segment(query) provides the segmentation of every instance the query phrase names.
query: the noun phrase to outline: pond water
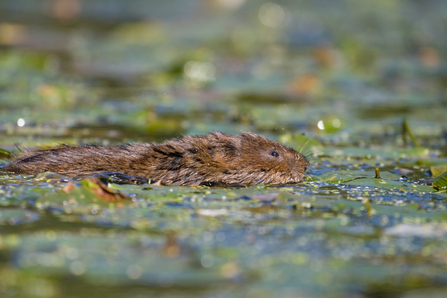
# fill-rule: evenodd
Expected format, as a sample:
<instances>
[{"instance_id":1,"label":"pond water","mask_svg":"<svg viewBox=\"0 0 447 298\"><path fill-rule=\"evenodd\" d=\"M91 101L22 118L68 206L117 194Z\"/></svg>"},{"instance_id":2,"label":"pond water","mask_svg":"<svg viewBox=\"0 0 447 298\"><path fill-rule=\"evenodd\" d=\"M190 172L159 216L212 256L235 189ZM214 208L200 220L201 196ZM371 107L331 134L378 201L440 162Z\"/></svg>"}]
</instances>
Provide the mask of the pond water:
<instances>
[{"instance_id":1,"label":"pond water","mask_svg":"<svg viewBox=\"0 0 447 298\"><path fill-rule=\"evenodd\" d=\"M312 163L303 184L272 187L265 185L244 188L182 187L122 184L108 180L106 194L99 195L96 180L75 180L52 173L25 176L0 173L0 294L4 297L141 297L151 295L162 297L445 297L447 290L447 194L445 190L447 165L447 42L445 35L447 5L446 1L382 0L368 3L351 0L283 1L274 2L237 0L191 1L161 1L66 0L44 1L8 0L0 1L0 164L6 163L11 154L34 147L48 148L62 144L89 144L110 145L139 142L160 142L173 137L220 131L233 134L248 130L284 143L304 153Z\"/></svg>"}]
</instances>

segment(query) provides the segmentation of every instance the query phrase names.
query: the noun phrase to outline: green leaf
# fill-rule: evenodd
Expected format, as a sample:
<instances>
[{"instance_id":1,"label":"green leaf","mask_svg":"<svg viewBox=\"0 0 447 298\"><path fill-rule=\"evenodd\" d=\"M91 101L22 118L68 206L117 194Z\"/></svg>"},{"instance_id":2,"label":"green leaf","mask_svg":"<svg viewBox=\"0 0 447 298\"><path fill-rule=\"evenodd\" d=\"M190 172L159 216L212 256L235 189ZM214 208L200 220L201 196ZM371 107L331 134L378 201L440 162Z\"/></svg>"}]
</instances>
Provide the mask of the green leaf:
<instances>
[{"instance_id":1,"label":"green leaf","mask_svg":"<svg viewBox=\"0 0 447 298\"><path fill-rule=\"evenodd\" d=\"M447 190L447 172L444 173L436 178L433 183L433 187L440 191L442 190L443 191Z\"/></svg>"},{"instance_id":2,"label":"green leaf","mask_svg":"<svg viewBox=\"0 0 447 298\"><path fill-rule=\"evenodd\" d=\"M404 119L403 124L403 130L404 140L407 133L413 143L414 147L419 147L419 143L414 135L414 134L407 120L408 119Z\"/></svg>"},{"instance_id":3,"label":"green leaf","mask_svg":"<svg viewBox=\"0 0 447 298\"><path fill-rule=\"evenodd\" d=\"M12 153L8 151L1 148L0 149L0 159L8 159L12 157Z\"/></svg>"},{"instance_id":4,"label":"green leaf","mask_svg":"<svg viewBox=\"0 0 447 298\"><path fill-rule=\"evenodd\" d=\"M438 166L432 166L430 167L430 171L432 175L433 178L435 178L439 176L445 172L447 171L447 166L445 165L442 165Z\"/></svg>"},{"instance_id":5,"label":"green leaf","mask_svg":"<svg viewBox=\"0 0 447 298\"><path fill-rule=\"evenodd\" d=\"M347 156L370 160L371 159L381 160L385 159L389 159L427 156L431 151L427 148L419 147L415 148L401 149L393 147L368 148L350 147L339 148L331 147L324 147L321 151L324 156Z\"/></svg>"},{"instance_id":6,"label":"green leaf","mask_svg":"<svg viewBox=\"0 0 447 298\"><path fill-rule=\"evenodd\" d=\"M418 159L417 161L417 165L422 166L443 166L441 165L447 166L447 158L436 158L434 159Z\"/></svg>"}]
</instances>

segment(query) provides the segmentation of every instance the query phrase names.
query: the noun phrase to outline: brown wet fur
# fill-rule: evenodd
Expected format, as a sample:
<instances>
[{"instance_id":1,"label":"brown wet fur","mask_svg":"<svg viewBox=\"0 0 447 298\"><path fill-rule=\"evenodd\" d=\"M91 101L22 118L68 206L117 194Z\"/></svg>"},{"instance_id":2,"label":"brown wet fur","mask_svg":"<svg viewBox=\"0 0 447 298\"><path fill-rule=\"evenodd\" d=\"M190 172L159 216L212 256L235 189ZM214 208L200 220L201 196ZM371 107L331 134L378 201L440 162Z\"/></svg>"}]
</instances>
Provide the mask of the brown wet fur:
<instances>
[{"instance_id":1,"label":"brown wet fur","mask_svg":"<svg viewBox=\"0 0 447 298\"><path fill-rule=\"evenodd\" d=\"M178 139L170 140L160 144L135 144L110 147L90 145L82 146L63 146L52 149L45 149L23 152L0 170L22 174L35 174L48 171L71 177L82 177L104 172L118 172L128 175L135 175L158 181L165 185L175 185L194 186L210 184L237 185L245 185L268 184L275 185L296 183L303 181L304 172L310 164L303 155L284 145L255 134L247 132L237 135L230 135L218 132L205 135L192 137L188 136Z\"/></svg>"}]
</instances>

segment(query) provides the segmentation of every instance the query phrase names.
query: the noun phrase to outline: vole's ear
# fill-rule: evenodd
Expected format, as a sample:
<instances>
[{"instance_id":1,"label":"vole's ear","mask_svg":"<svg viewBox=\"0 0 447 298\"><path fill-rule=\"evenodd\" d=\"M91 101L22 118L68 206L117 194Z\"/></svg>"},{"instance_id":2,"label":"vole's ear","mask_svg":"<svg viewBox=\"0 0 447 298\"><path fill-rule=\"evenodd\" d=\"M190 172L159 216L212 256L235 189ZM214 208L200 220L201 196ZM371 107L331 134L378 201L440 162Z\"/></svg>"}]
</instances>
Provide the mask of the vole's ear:
<instances>
[{"instance_id":1,"label":"vole's ear","mask_svg":"<svg viewBox=\"0 0 447 298\"><path fill-rule=\"evenodd\" d=\"M220 142L222 142L222 144L226 144L231 143L232 146L230 147L235 147L232 149L240 150L241 146L241 140L240 136L236 135L232 135L216 131L211 134Z\"/></svg>"},{"instance_id":2,"label":"vole's ear","mask_svg":"<svg viewBox=\"0 0 447 298\"><path fill-rule=\"evenodd\" d=\"M227 140L230 138L231 138L235 137L229 134L224 133L216 131L211 134L211 135L215 135L213 136L218 140L226 141Z\"/></svg>"},{"instance_id":3,"label":"vole's ear","mask_svg":"<svg viewBox=\"0 0 447 298\"><path fill-rule=\"evenodd\" d=\"M259 137L259 136L253 133L249 132L241 132L241 137L246 139L250 139L254 138Z\"/></svg>"},{"instance_id":4,"label":"vole's ear","mask_svg":"<svg viewBox=\"0 0 447 298\"><path fill-rule=\"evenodd\" d=\"M213 134L217 137L223 137L228 136L230 135L217 131L215 131L211 134Z\"/></svg>"}]
</instances>

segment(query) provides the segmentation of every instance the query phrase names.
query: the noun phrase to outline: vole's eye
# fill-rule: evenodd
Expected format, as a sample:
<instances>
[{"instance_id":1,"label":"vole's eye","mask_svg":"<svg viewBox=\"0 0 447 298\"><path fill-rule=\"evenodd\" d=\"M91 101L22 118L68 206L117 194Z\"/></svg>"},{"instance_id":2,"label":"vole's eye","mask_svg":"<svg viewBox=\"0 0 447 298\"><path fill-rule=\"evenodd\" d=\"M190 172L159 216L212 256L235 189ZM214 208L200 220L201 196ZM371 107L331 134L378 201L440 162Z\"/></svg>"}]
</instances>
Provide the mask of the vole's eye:
<instances>
[{"instance_id":1,"label":"vole's eye","mask_svg":"<svg viewBox=\"0 0 447 298\"><path fill-rule=\"evenodd\" d=\"M275 150L274 150L270 152L270 155L274 157L279 157L279 153Z\"/></svg>"}]
</instances>

